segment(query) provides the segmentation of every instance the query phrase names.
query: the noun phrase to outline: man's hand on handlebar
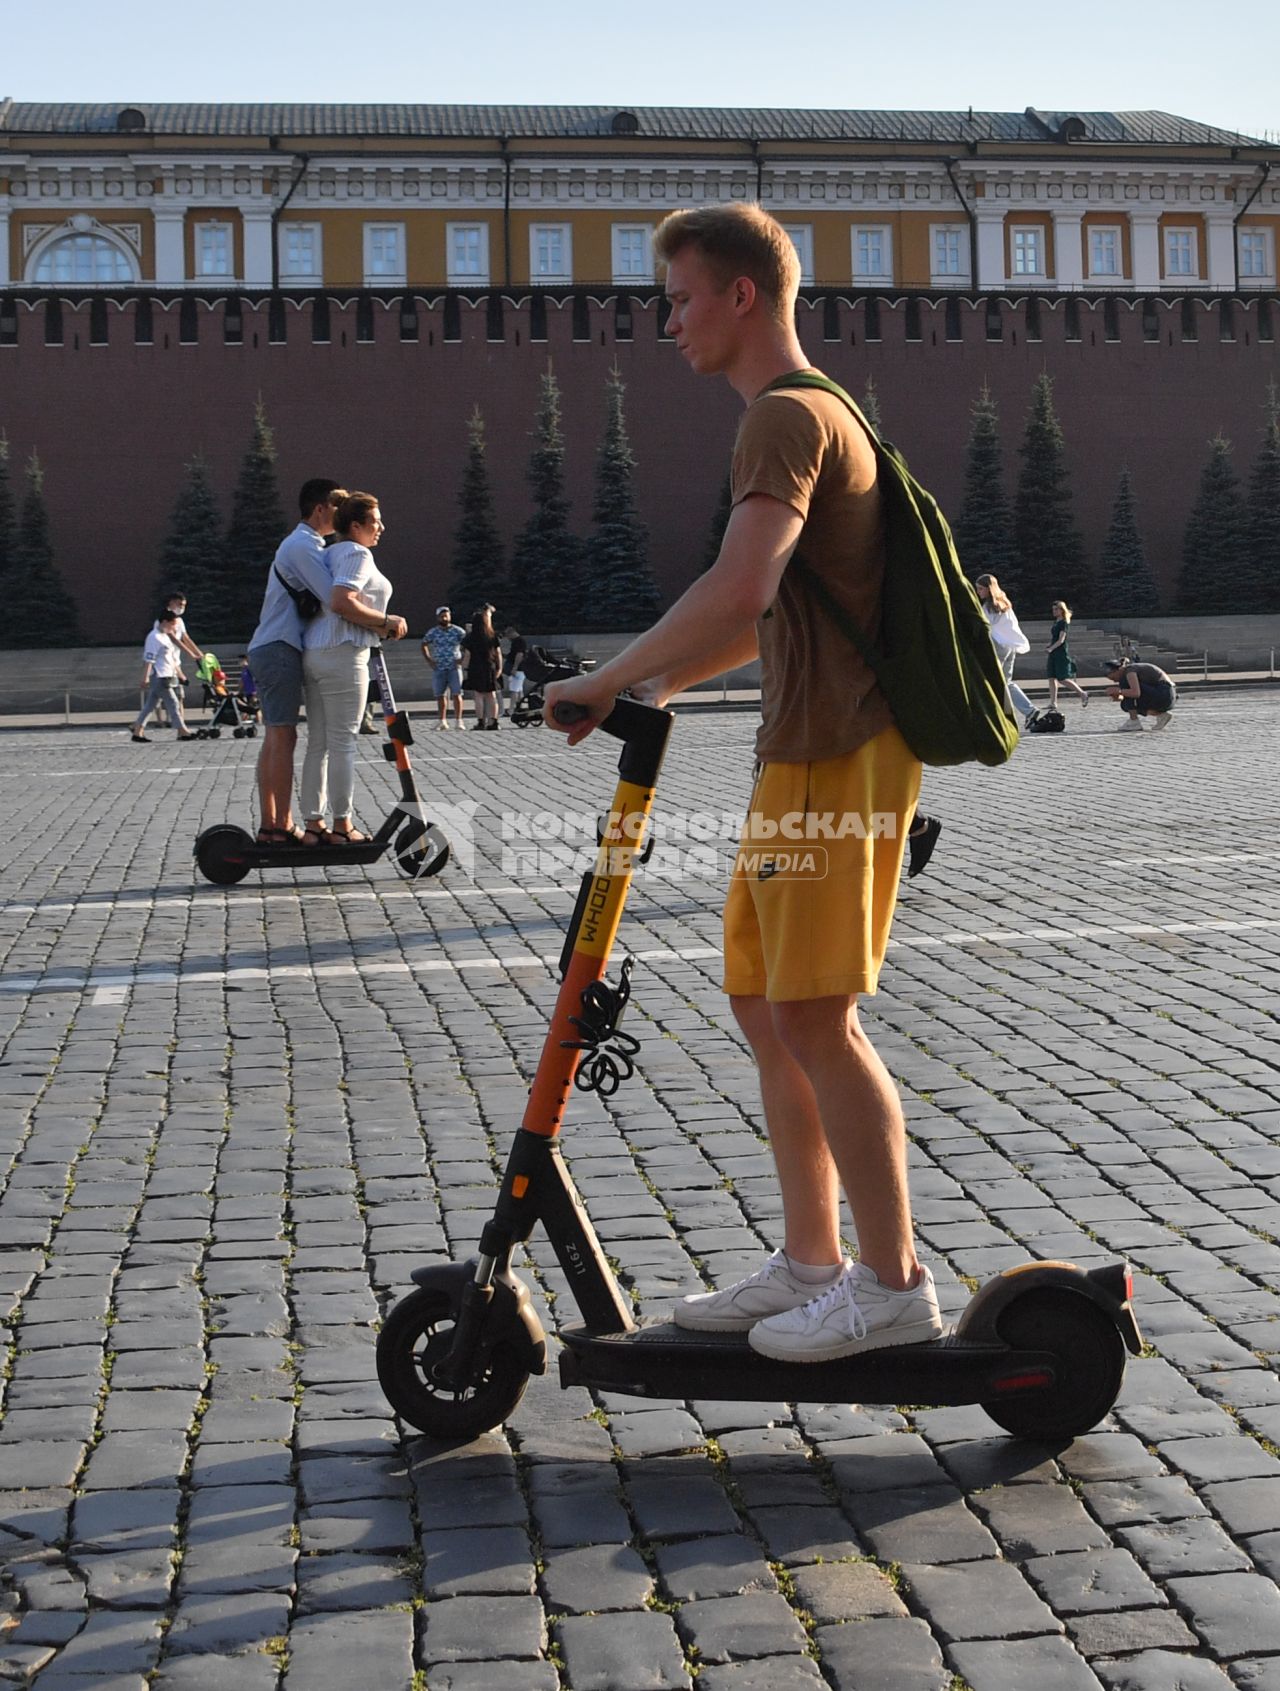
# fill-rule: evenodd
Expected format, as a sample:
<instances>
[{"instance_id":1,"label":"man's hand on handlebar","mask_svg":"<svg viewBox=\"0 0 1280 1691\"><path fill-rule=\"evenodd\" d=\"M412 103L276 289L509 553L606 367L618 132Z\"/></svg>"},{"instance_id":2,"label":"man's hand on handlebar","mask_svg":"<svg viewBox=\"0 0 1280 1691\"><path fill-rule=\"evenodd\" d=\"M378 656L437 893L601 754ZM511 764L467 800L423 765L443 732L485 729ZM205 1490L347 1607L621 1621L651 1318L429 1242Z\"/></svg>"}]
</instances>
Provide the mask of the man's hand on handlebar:
<instances>
[{"instance_id":1,"label":"man's hand on handlebar","mask_svg":"<svg viewBox=\"0 0 1280 1691\"><path fill-rule=\"evenodd\" d=\"M547 685L544 696L543 720L549 726L567 735L569 746L575 745L587 737L612 709L617 695L603 671L595 673L587 673ZM555 705L567 702L590 712L585 719L567 726L556 720L554 714Z\"/></svg>"}]
</instances>

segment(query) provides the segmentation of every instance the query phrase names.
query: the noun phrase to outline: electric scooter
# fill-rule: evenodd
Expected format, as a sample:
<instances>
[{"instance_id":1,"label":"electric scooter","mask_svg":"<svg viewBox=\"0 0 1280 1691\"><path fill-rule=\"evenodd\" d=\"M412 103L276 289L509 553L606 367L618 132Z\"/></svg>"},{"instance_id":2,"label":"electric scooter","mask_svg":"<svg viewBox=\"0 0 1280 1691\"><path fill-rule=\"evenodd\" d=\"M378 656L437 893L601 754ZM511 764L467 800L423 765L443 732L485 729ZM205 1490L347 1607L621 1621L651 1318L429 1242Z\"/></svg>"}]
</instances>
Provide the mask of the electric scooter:
<instances>
[{"instance_id":1,"label":"electric scooter","mask_svg":"<svg viewBox=\"0 0 1280 1691\"><path fill-rule=\"evenodd\" d=\"M351 844L307 846L297 842L262 844L238 825L218 824L203 831L195 841L194 854L198 868L207 879L219 885L237 884L252 870L373 863L391 848L397 868L408 880L437 874L449 862L449 842L439 827L427 821L407 753L413 739L407 715L397 707L381 649L374 647L370 654L370 673L380 697L387 737L382 752L399 772L401 795L375 834L369 840Z\"/></svg>"},{"instance_id":2,"label":"electric scooter","mask_svg":"<svg viewBox=\"0 0 1280 1691\"><path fill-rule=\"evenodd\" d=\"M745 1333L686 1331L663 1319L635 1320L629 1300L616 1281L563 1160L556 1140L573 1087L610 1095L631 1072L638 1043L617 1026L630 992L631 958L615 988L603 978L648 819L672 721L671 714L622 698L598 727L623 741L618 785L595 865L583 878L560 960L560 989L523 1120L511 1150L493 1216L482 1231L478 1255L466 1263L425 1266L410 1275L417 1288L392 1308L377 1342L377 1376L392 1407L412 1426L439 1439L469 1439L503 1422L519 1403L531 1375L547 1368L547 1341L526 1286L511 1269L512 1253L543 1223L583 1319L561 1332L560 1382L648 1398L981 1405L998 1425L1014 1436L1063 1443L1097 1425L1118 1398L1128 1352L1138 1355L1142 1344L1132 1306L1132 1274L1123 1261L1085 1270L1065 1262L1029 1262L1000 1272L975 1293L950 1334L930 1342L886 1347L823 1363L779 1362L751 1350ZM579 720L581 708L560 704L557 721Z\"/></svg>"}]
</instances>

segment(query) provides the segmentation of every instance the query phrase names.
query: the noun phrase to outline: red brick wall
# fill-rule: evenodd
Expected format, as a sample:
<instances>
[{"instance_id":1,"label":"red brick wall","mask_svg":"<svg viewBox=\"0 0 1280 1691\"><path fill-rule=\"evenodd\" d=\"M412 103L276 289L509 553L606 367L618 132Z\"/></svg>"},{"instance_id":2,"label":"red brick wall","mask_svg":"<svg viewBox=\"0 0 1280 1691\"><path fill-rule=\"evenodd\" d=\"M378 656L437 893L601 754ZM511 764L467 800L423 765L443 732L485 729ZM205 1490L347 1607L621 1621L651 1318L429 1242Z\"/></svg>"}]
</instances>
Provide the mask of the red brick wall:
<instances>
[{"instance_id":1,"label":"red brick wall","mask_svg":"<svg viewBox=\"0 0 1280 1691\"><path fill-rule=\"evenodd\" d=\"M467 416L477 403L485 415L500 524L509 539L529 510L525 471L540 375L550 358L561 383L574 520L581 533L589 528L594 452L604 417L604 377L615 359L626 381L628 421L639 468L637 492L661 586L674 596L698 568L740 405L724 382L697 379L657 336L655 311L633 308L634 340L615 341L613 304L590 306L591 340L574 343L570 308L547 310L547 343L530 343L528 308L507 304L503 344L487 342L485 309L461 306L462 341L445 344L441 310L419 302L420 341L401 343L397 309L375 304L375 341L357 344L354 299L331 304L331 344L312 344L309 305L289 310L287 344L268 345L266 311L244 306L244 344L224 345L221 308L199 310L199 345L179 345L177 310L154 310L154 345L134 345L132 305L109 310L109 345L90 346L87 302L63 302L63 345L45 346L42 308L18 310L18 344L0 346L0 425L8 434L15 473L34 444L42 457L59 566L79 600L85 634L102 641L132 640L149 616L155 559L186 457L201 448L210 460L225 516L259 392L276 432L285 498L308 476L327 473L380 494L389 530L380 557L414 626L425 621L446 585ZM921 301L919 342L907 342L904 304L880 303L881 340L866 342L863 303L839 303L839 341L825 342L823 308L801 309L802 336L811 359L860 395L869 375L878 388L885 427L947 510L958 502L972 398L985 379L999 402L1011 491L1030 387L1042 369L1052 374L1072 470L1078 519L1095 556L1103 538L1120 467L1131 468L1149 555L1167 589L1177 573L1182 530L1212 435L1221 429L1237 444L1236 468L1246 475L1257 445L1268 381L1280 379L1277 346L1257 338L1256 302L1234 302L1235 342L1220 341L1217 303L1198 307L1199 342L1181 341L1181 302L1159 303L1160 340L1143 341L1141 310L1119 304L1119 342L1104 341L1102 307L1079 301L1081 341L1064 340L1064 301L1041 300L1042 341L1027 342L1023 307L1004 304L1002 342L987 341L985 303L961 305L962 341L946 342L943 310ZM209 629L212 620L193 606L193 623Z\"/></svg>"}]
</instances>

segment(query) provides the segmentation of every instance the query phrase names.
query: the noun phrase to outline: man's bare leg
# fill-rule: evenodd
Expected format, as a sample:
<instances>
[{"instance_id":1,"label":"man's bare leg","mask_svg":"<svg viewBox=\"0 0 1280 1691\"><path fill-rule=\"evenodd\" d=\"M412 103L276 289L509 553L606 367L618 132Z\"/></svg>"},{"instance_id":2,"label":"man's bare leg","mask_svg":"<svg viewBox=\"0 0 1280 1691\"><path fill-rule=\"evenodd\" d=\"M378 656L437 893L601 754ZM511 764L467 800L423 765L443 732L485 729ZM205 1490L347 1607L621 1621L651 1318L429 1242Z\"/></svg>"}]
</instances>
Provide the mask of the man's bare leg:
<instances>
[{"instance_id":1,"label":"man's bare leg","mask_svg":"<svg viewBox=\"0 0 1280 1691\"><path fill-rule=\"evenodd\" d=\"M763 1106L782 1196L785 1222L784 1249L791 1259L814 1266L837 1264L844 1256L839 1235L839 1192L837 1171L824 1133L816 1099L807 1075L779 1038L774 1024L773 1007L762 997L731 996L732 1010L750 1045L759 1073Z\"/></svg>"},{"instance_id":2,"label":"man's bare leg","mask_svg":"<svg viewBox=\"0 0 1280 1691\"><path fill-rule=\"evenodd\" d=\"M291 726L264 726L263 743L258 757L257 773L260 813L260 826L264 829L287 829L292 826L293 769L298 730Z\"/></svg>"},{"instance_id":3,"label":"man's bare leg","mask_svg":"<svg viewBox=\"0 0 1280 1691\"><path fill-rule=\"evenodd\" d=\"M860 1258L887 1288L901 1290L913 1284L919 1267L915 1251L908 1195L905 1122L893 1080L859 1024L856 998L841 996L769 1005L778 1042L808 1082L824 1136L852 1210ZM792 1121L778 1127L779 1138L791 1137ZM805 1116L800 1133L805 1140L812 1129Z\"/></svg>"}]
</instances>

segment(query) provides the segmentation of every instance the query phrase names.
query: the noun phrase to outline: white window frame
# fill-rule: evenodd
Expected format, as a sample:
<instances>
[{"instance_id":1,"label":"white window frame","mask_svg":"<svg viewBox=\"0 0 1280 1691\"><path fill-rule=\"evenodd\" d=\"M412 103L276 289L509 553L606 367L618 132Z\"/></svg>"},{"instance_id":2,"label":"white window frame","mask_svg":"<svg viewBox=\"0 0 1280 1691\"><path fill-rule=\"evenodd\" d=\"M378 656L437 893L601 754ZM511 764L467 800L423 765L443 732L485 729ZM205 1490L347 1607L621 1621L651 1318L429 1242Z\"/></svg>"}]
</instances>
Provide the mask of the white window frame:
<instances>
[{"instance_id":1,"label":"white window frame","mask_svg":"<svg viewBox=\"0 0 1280 1691\"><path fill-rule=\"evenodd\" d=\"M1107 278L1119 280L1124 278L1124 258L1122 225L1114 224L1092 225L1087 226L1089 273L1090 278ZM1114 244L1114 267L1110 269L1101 269L1096 267L1094 241L1103 236L1109 236Z\"/></svg>"},{"instance_id":2,"label":"white window frame","mask_svg":"<svg viewBox=\"0 0 1280 1691\"><path fill-rule=\"evenodd\" d=\"M1193 282L1199 281L1199 234L1196 226L1184 225L1165 226L1162 232L1162 253L1164 279ZM1191 269L1175 269L1171 263L1176 237L1180 251L1183 241L1188 244Z\"/></svg>"},{"instance_id":3,"label":"white window frame","mask_svg":"<svg viewBox=\"0 0 1280 1691\"><path fill-rule=\"evenodd\" d=\"M854 224L851 229L851 272L854 279L860 281L885 282L892 281L894 272L893 234L892 225L877 223ZM875 234L881 238L881 253L882 267L877 270L863 268L859 262L859 236Z\"/></svg>"},{"instance_id":4,"label":"white window frame","mask_svg":"<svg viewBox=\"0 0 1280 1691\"><path fill-rule=\"evenodd\" d=\"M801 268L801 286L814 286L813 228L812 224L784 223L782 226L796 249Z\"/></svg>"},{"instance_id":5,"label":"white window frame","mask_svg":"<svg viewBox=\"0 0 1280 1691\"><path fill-rule=\"evenodd\" d=\"M652 245L653 225L640 223L614 223L611 230L611 257L613 282L618 285L632 284L641 285L652 285L655 278L655 263ZM623 237L635 236L640 235L643 245L644 268L631 270L624 266Z\"/></svg>"},{"instance_id":6,"label":"white window frame","mask_svg":"<svg viewBox=\"0 0 1280 1691\"><path fill-rule=\"evenodd\" d=\"M1243 226L1238 229L1238 249L1237 258L1241 284L1262 285L1273 284L1276 276L1275 243L1272 230L1261 226ZM1263 268L1259 271L1246 270L1244 263L1244 244L1247 239L1260 243Z\"/></svg>"},{"instance_id":7,"label":"white window frame","mask_svg":"<svg viewBox=\"0 0 1280 1691\"><path fill-rule=\"evenodd\" d=\"M1024 278L1047 279L1047 232L1042 224L1015 225L1010 225L1010 279ZM1019 267L1019 237L1032 237L1035 244L1035 267Z\"/></svg>"},{"instance_id":8,"label":"white window frame","mask_svg":"<svg viewBox=\"0 0 1280 1691\"><path fill-rule=\"evenodd\" d=\"M364 223L363 246L364 286L381 288L407 284L407 261L406 228L402 221L375 220ZM374 268L376 238L385 233L394 233L398 244L399 266L395 269Z\"/></svg>"},{"instance_id":9,"label":"white window frame","mask_svg":"<svg viewBox=\"0 0 1280 1691\"><path fill-rule=\"evenodd\" d=\"M320 222L292 221L278 225L278 251L279 275L282 283L320 283L323 279L323 226ZM312 249L312 264L307 268L290 268L288 248L290 233L305 231L310 236Z\"/></svg>"},{"instance_id":10,"label":"white window frame","mask_svg":"<svg viewBox=\"0 0 1280 1691\"><path fill-rule=\"evenodd\" d=\"M963 286L969 283L971 274L970 233L969 224L949 222L930 225L929 236L930 248L931 286ZM957 250L957 268L944 270L939 265L939 238L955 238Z\"/></svg>"},{"instance_id":11,"label":"white window frame","mask_svg":"<svg viewBox=\"0 0 1280 1691\"><path fill-rule=\"evenodd\" d=\"M235 253L234 226L230 221L212 220L197 222L194 227L194 272L197 279L231 280L235 275ZM204 245L206 238L217 233L225 238L225 268L209 268L206 262L209 256Z\"/></svg>"},{"instance_id":12,"label":"white window frame","mask_svg":"<svg viewBox=\"0 0 1280 1691\"><path fill-rule=\"evenodd\" d=\"M40 241L29 254L25 268L25 277L28 285L44 287L114 287L137 284L141 276L136 255L117 237L101 226L85 229L63 226L50 237ZM47 261L56 272L59 248L73 253L80 242L96 243L83 249L93 254L99 249L109 250L114 256L114 274L109 277L78 278L39 277L38 272ZM95 258L92 268L98 268ZM74 270L74 262L68 267Z\"/></svg>"},{"instance_id":13,"label":"white window frame","mask_svg":"<svg viewBox=\"0 0 1280 1691\"><path fill-rule=\"evenodd\" d=\"M529 236L529 262L531 283L536 286L570 284L573 279L573 259L572 224L564 221L540 220L530 225ZM560 252L562 261L560 268L554 271L539 269L539 237L553 231L559 235L561 244Z\"/></svg>"},{"instance_id":14,"label":"white window frame","mask_svg":"<svg viewBox=\"0 0 1280 1691\"><path fill-rule=\"evenodd\" d=\"M489 226L487 220L449 222L446 226L446 266L449 286L483 286L489 283ZM462 235L478 237L478 268L473 270L458 267L457 239Z\"/></svg>"}]
</instances>

